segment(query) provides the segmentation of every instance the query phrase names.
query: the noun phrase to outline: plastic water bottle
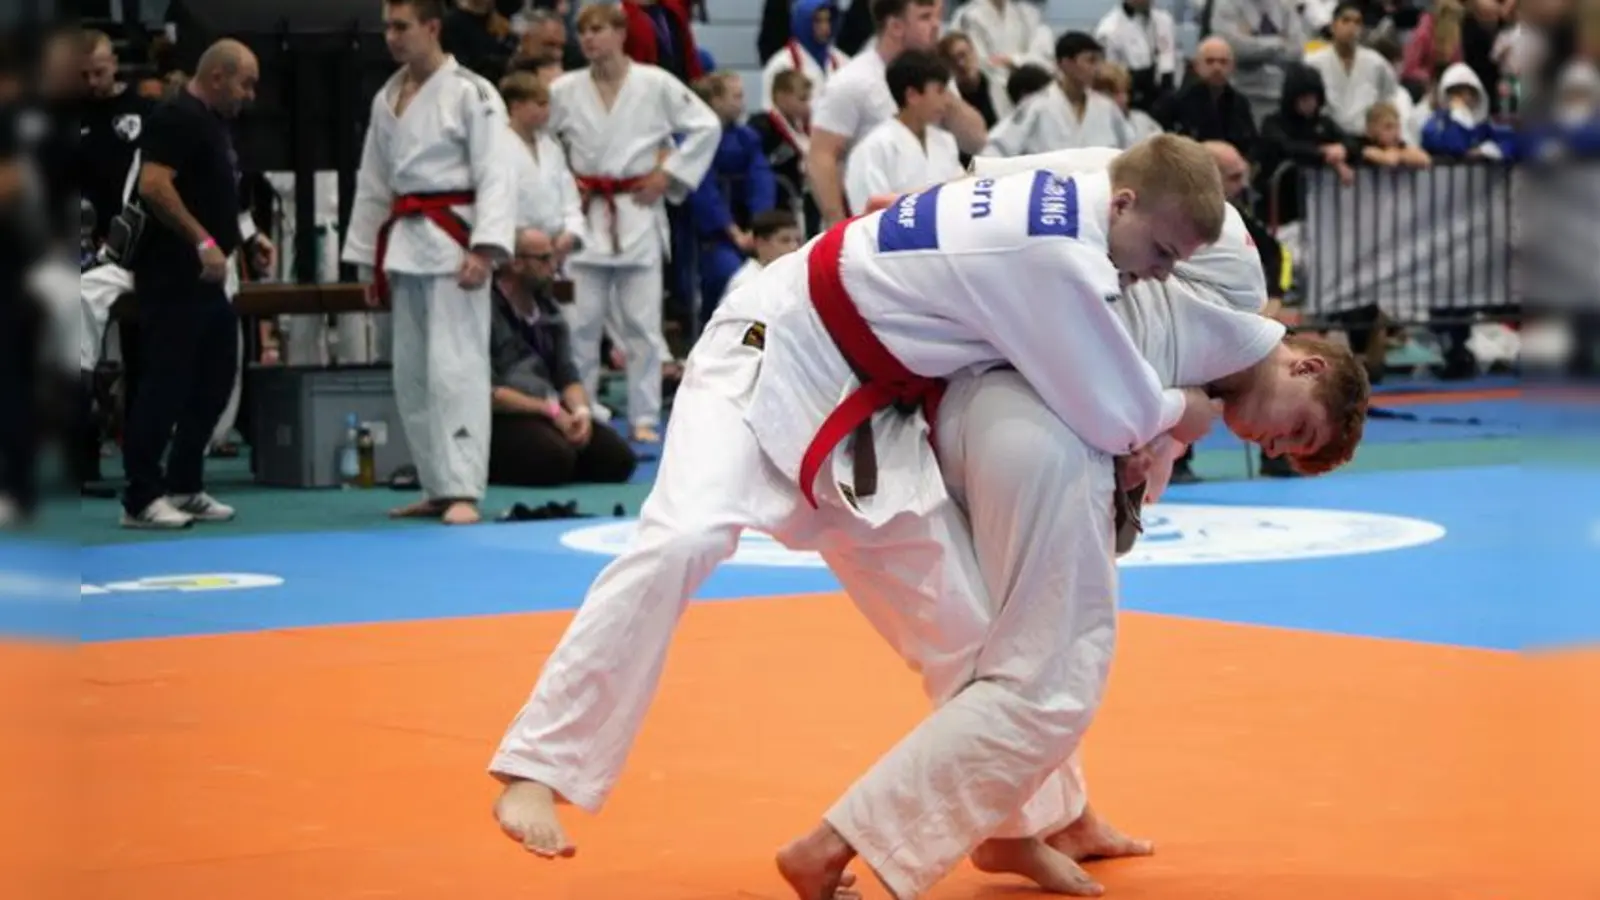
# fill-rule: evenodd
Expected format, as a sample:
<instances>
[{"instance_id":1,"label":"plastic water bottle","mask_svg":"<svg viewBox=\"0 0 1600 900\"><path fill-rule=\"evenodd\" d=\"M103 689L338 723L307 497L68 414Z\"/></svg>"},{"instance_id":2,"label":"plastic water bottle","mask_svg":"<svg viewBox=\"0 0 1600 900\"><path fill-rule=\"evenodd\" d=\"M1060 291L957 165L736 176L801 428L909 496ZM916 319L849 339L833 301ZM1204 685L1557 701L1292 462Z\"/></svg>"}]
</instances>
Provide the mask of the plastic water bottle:
<instances>
[{"instance_id":1,"label":"plastic water bottle","mask_svg":"<svg viewBox=\"0 0 1600 900\"><path fill-rule=\"evenodd\" d=\"M339 474L341 485L347 489L356 486L360 477L360 462L358 446L359 432L359 420L356 414L350 412L346 421L346 437L340 448L339 463Z\"/></svg>"}]
</instances>

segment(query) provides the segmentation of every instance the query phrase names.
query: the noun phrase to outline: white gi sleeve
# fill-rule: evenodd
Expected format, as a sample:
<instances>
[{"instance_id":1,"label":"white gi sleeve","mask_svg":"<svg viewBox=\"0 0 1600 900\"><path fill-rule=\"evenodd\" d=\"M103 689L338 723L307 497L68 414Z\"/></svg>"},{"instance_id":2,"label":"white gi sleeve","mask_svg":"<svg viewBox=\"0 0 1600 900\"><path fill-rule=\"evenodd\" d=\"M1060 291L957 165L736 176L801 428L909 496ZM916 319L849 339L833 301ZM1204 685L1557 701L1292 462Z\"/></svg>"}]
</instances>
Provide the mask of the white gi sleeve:
<instances>
[{"instance_id":1,"label":"white gi sleeve","mask_svg":"<svg viewBox=\"0 0 1600 900\"><path fill-rule=\"evenodd\" d=\"M662 169L669 175L671 184L665 196L670 203L682 203L700 184L711 166L721 139L722 124L715 112L700 98L665 72L659 72L660 77L671 84L662 91L666 115L673 133L682 134L683 138L662 164Z\"/></svg>"},{"instance_id":2,"label":"white gi sleeve","mask_svg":"<svg viewBox=\"0 0 1600 900\"><path fill-rule=\"evenodd\" d=\"M845 198L851 210L865 210L872 195L899 193L894 188L890 169L894 162L891 152L893 144L872 136L876 130L848 153L845 169ZM896 126L891 121L877 127Z\"/></svg>"},{"instance_id":3,"label":"white gi sleeve","mask_svg":"<svg viewBox=\"0 0 1600 900\"><path fill-rule=\"evenodd\" d=\"M461 91L467 135L468 160L476 196L471 244L473 250L486 253L503 262L513 256L518 209L518 193L513 168L506 164L509 141L517 139L510 130L506 111L500 97L483 82L471 80L472 90Z\"/></svg>"},{"instance_id":4,"label":"white gi sleeve","mask_svg":"<svg viewBox=\"0 0 1600 900\"><path fill-rule=\"evenodd\" d=\"M564 149L558 142L551 140L546 145L546 151L554 151L541 158L541 165L554 165L556 172L555 179L558 185L559 205L564 232L572 236L579 245L587 243L587 222L582 205L581 198Z\"/></svg>"},{"instance_id":5,"label":"white gi sleeve","mask_svg":"<svg viewBox=\"0 0 1600 900\"><path fill-rule=\"evenodd\" d=\"M1032 135L1037 126L1038 118L1038 94L1023 103L1012 115L999 121L990 131L988 144L984 149L982 156L1012 157L1019 155L1031 142Z\"/></svg>"},{"instance_id":6,"label":"white gi sleeve","mask_svg":"<svg viewBox=\"0 0 1600 900\"><path fill-rule=\"evenodd\" d=\"M1186 401L1180 389L1164 389L1154 368L1146 361L1111 304L1121 302L1115 270L1101 252L1072 240L1040 239L1014 251L969 256L962 266L963 283L972 299L970 324L1031 384L1054 413L1085 442L1106 453L1118 455L1133 452L1174 427L1182 417Z\"/></svg>"},{"instance_id":7,"label":"white gi sleeve","mask_svg":"<svg viewBox=\"0 0 1600 900\"><path fill-rule=\"evenodd\" d=\"M811 126L814 131L825 131L840 137L847 145L857 138L861 124L863 102L856 93L848 89L851 81L840 79L824 83L813 104Z\"/></svg>"},{"instance_id":8,"label":"white gi sleeve","mask_svg":"<svg viewBox=\"0 0 1600 900\"><path fill-rule=\"evenodd\" d=\"M375 243L378 230L388 217L393 195L390 185L390 169L379 132L382 126L382 114L386 116L384 90L380 89L373 102L357 175L354 199L341 257L344 262L371 268L375 263Z\"/></svg>"}]
</instances>

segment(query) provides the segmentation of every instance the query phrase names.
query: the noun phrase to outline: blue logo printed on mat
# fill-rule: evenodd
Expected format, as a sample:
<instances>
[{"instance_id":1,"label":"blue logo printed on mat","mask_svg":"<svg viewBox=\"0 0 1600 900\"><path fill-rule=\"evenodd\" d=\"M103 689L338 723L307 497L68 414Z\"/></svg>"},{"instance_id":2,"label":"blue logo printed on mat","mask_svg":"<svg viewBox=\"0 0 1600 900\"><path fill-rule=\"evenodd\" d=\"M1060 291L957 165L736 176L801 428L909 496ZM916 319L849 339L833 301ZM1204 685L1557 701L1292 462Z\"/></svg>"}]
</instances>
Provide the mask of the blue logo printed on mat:
<instances>
[{"instance_id":1,"label":"blue logo printed on mat","mask_svg":"<svg viewBox=\"0 0 1600 900\"><path fill-rule=\"evenodd\" d=\"M903 197L881 214L878 237L878 252L916 251L935 250L939 248L938 223L938 199L941 187L937 186L927 191Z\"/></svg>"},{"instance_id":2,"label":"blue logo printed on mat","mask_svg":"<svg viewBox=\"0 0 1600 900\"><path fill-rule=\"evenodd\" d=\"M1075 182L1071 179L1063 179L1044 170L1036 173L1029 197L1028 216L1028 233L1029 237L1046 236L1077 238L1079 233L1079 218L1078 197Z\"/></svg>"}]
</instances>

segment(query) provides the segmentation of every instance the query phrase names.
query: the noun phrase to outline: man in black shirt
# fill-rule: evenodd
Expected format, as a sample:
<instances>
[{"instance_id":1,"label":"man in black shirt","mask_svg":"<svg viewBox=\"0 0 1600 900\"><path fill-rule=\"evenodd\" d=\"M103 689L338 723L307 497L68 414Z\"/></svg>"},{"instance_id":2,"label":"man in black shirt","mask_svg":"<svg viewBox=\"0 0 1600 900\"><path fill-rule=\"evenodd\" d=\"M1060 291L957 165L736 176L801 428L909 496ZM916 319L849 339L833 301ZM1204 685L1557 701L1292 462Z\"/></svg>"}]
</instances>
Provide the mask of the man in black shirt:
<instances>
[{"instance_id":1,"label":"man in black shirt","mask_svg":"<svg viewBox=\"0 0 1600 900\"><path fill-rule=\"evenodd\" d=\"M184 528L196 521L225 521L235 512L203 492L204 450L232 391L236 365L238 321L223 288L231 255L242 245L237 157L227 122L254 98L259 66L250 50L236 41L224 40L212 45L202 56L190 81L177 95L159 105L142 124L137 194L150 218L129 267L134 272L145 372L128 416L124 452L128 483L123 499L125 527ZM271 268L274 251L267 239L257 236L249 247L258 268ZM160 461L170 439L171 445L164 477Z\"/></svg>"},{"instance_id":2,"label":"man in black shirt","mask_svg":"<svg viewBox=\"0 0 1600 900\"><path fill-rule=\"evenodd\" d=\"M80 109L80 169L78 177L83 199L93 206L95 214L94 240L97 244L103 241L111 218L121 210L127 177L145 121L156 104L117 79L118 60L110 38L102 32L88 30L82 37L87 76L87 96Z\"/></svg>"}]
</instances>

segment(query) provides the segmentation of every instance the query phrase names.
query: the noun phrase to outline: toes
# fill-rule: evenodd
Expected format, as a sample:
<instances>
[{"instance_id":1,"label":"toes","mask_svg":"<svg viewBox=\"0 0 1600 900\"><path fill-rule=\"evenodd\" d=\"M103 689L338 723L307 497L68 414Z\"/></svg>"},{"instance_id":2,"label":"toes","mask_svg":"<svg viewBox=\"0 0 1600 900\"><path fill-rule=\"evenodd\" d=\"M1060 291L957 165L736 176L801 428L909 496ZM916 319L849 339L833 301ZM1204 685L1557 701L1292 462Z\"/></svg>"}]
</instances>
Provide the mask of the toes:
<instances>
[{"instance_id":1,"label":"toes","mask_svg":"<svg viewBox=\"0 0 1600 900\"><path fill-rule=\"evenodd\" d=\"M1095 897L1102 896L1106 890L1098 883L1080 866L1075 863L1068 862L1060 868L1060 883L1049 885L1053 891L1070 896Z\"/></svg>"},{"instance_id":2,"label":"toes","mask_svg":"<svg viewBox=\"0 0 1600 900\"><path fill-rule=\"evenodd\" d=\"M857 881L857 877L854 873L846 871L840 876L839 883L839 888L852 888Z\"/></svg>"},{"instance_id":3,"label":"toes","mask_svg":"<svg viewBox=\"0 0 1600 900\"><path fill-rule=\"evenodd\" d=\"M549 859L560 858L569 858L575 854L576 848L570 845L562 834L545 829L532 829L523 843L526 849L538 856Z\"/></svg>"}]
</instances>

